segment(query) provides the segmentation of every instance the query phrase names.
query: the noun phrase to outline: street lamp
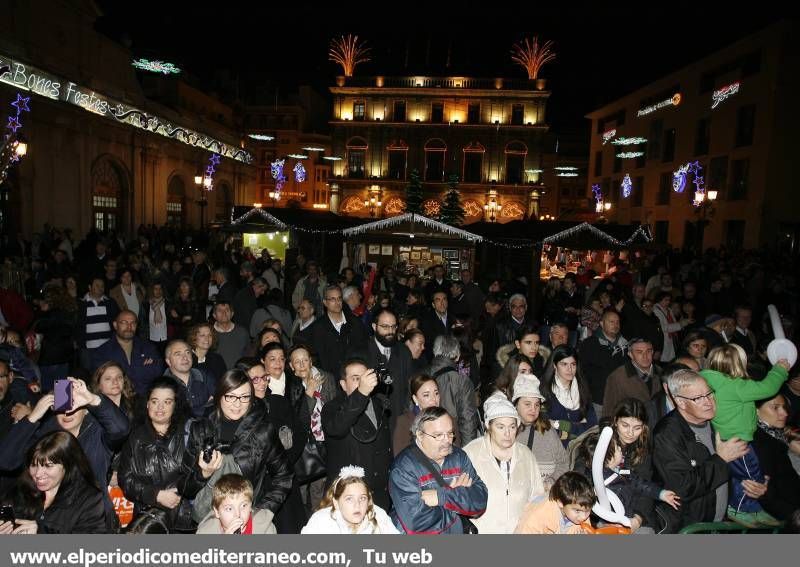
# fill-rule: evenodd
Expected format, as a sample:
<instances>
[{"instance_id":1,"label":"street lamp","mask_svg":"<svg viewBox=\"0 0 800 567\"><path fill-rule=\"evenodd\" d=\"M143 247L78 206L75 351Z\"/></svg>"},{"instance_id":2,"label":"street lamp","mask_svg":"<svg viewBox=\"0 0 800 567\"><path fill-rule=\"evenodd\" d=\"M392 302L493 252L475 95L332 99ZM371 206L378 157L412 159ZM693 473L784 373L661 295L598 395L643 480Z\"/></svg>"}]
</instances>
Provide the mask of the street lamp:
<instances>
[{"instance_id":1,"label":"street lamp","mask_svg":"<svg viewBox=\"0 0 800 567\"><path fill-rule=\"evenodd\" d=\"M484 205L484 209L487 215L487 219L492 223L496 222L496 214L499 208L498 204L495 197L491 197L488 203Z\"/></svg>"},{"instance_id":2,"label":"street lamp","mask_svg":"<svg viewBox=\"0 0 800 567\"><path fill-rule=\"evenodd\" d=\"M718 190L709 190L706 192L697 191L694 196L695 214L698 216L696 232L696 248L698 253L702 254L705 227L710 223L715 213L714 204L718 197Z\"/></svg>"},{"instance_id":3,"label":"street lamp","mask_svg":"<svg viewBox=\"0 0 800 567\"><path fill-rule=\"evenodd\" d=\"M207 192L212 190L212 179L210 176L194 175L194 182L200 193L199 198L196 202L200 208L200 228L203 229L205 224L205 210L208 204L207 196Z\"/></svg>"},{"instance_id":4,"label":"street lamp","mask_svg":"<svg viewBox=\"0 0 800 567\"><path fill-rule=\"evenodd\" d=\"M375 217L377 212L382 206L382 202L375 196L371 196L364 200L364 207L368 209L371 217Z\"/></svg>"},{"instance_id":5,"label":"street lamp","mask_svg":"<svg viewBox=\"0 0 800 567\"><path fill-rule=\"evenodd\" d=\"M268 195L269 196L273 203L273 208L277 207L277 203L280 199L281 195L281 193L276 191L270 191Z\"/></svg>"}]
</instances>

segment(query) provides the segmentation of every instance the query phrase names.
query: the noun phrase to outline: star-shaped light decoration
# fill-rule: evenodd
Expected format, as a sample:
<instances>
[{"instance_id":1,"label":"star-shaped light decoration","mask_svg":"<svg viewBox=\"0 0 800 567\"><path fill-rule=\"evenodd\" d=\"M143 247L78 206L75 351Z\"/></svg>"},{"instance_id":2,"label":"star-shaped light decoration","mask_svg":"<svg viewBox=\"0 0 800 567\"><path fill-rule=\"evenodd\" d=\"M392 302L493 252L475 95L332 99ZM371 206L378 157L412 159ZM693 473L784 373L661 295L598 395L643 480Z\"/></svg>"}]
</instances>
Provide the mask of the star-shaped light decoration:
<instances>
[{"instance_id":1,"label":"star-shaped light decoration","mask_svg":"<svg viewBox=\"0 0 800 567\"><path fill-rule=\"evenodd\" d=\"M17 116L9 116L8 121L7 128L12 130L15 134L18 129L22 127L22 125Z\"/></svg>"},{"instance_id":2,"label":"star-shaped light decoration","mask_svg":"<svg viewBox=\"0 0 800 567\"><path fill-rule=\"evenodd\" d=\"M17 100L11 103L17 110L18 114L24 111L29 113L30 109L28 106L31 97L23 97L21 94L17 93Z\"/></svg>"},{"instance_id":3,"label":"star-shaped light decoration","mask_svg":"<svg viewBox=\"0 0 800 567\"><path fill-rule=\"evenodd\" d=\"M220 164L221 158L219 154L213 153L210 159L210 162L215 166Z\"/></svg>"}]
</instances>

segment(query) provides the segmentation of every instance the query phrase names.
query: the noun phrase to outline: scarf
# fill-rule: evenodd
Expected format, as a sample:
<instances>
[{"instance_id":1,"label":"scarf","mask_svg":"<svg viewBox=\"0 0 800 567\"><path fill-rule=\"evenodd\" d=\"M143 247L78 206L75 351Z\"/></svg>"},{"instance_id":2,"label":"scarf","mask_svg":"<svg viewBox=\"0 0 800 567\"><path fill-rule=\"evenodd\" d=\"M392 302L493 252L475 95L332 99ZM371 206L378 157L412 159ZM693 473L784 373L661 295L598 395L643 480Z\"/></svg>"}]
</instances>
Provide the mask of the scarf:
<instances>
[{"instance_id":1,"label":"scarf","mask_svg":"<svg viewBox=\"0 0 800 567\"><path fill-rule=\"evenodd\" d=\"M580 407L580 396L577 381L577 377L572 380L569 390L561 386L558 376L554 376L552 390L560 404L566 409L572 411L578 410Z\"/></svg>"},{"instance_id":2,"label":"scarf","mask_svg":"<svg viewBox=\"0 0 800 567\"><path fill-rule=\"evenodd\" d=\"M163 322L163 317L161 309L165 302L165 300L163 297L159 299L153 298L150 299L150 304L153 311L153 320L156 325L161 325Z\"/></svg>"},{"instance_id":3,"label":"scarf","mask_svg":"<svg viewBox=\"0 0 800 567\"><path fill-rule=\"evenodd\" d=\"M315 405L311 413L311 431L316 441L324 441L325 439L324 433L321 426L321 414L323 406L321 392L322 384L320 384L314 392ZM312 366L311 372L312 376L319 373L319 370ZM304 388L306 385L304 382Z\"/></svg>"},{"instance_id":4,"label":"scarf","mask_svg":"<svg viewBox=\"0 0 800 567\"><path fill-rule=\"evenodd\" d=\"M759 429L771 437L779 441L788 447L788 441L785 435L784 429L770 426L766 423L759 419L757 425Z\"/></svg>"},{"instance_id":5,"label":"scarf","mask_svg":"<svg viewBox=\"0 0 800 567\"><path fill-rule=\"evenodd\" d=\"M675 321L671 309L663 309L659 304L654 305L654 309L656 309L663 314L669 325L675 323ZM678 332L668 332L668 335L671 340L675 341L678 336Z\"/></svg>"}]
</instances>

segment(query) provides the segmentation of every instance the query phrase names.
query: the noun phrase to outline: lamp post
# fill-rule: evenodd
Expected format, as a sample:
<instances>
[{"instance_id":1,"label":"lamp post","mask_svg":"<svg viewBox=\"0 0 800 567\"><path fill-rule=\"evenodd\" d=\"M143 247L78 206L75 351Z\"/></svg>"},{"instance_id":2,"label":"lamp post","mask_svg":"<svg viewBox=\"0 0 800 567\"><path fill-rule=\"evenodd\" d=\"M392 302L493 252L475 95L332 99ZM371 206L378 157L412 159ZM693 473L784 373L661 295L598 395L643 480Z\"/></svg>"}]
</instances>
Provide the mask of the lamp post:
<instances>
[{"instance_id":1,"label":"lamp post","mask_svg":"<svg viewBox=\"0 0 800 567\"><path fill-rule=\"evenodd\" d=\"M270 191L268 195L272 201L272 206L273 208L277 207L277 204L280 199L280 193L276 191Z\"/></svg>"},{"instance_id":2,"label":"lamp post","mask_svg":"<svg viewBox=\"0 0 800 567\"><path fill-rule=\"evenodd\" d=\"M377 212L381 209L382 203L375 195L370 196L364 200L364 207L368 209L371 217L375 217Z\"/></svg>"},{"instance_id":3,"label":"lamp post","mask_svg":"<svg viewBox=\"0 0 800 567\"><path fill-rule=\"evenodd\" d=\"M212 190L212 178L209 176L196 175L194 178L194 182L200 193L199 198L196 202L200 208L200 228L203 229L205 225L205 210L208 204L207 192Z\"/></svg>"},{"instance_id":4,"label":"lamp post","mask_svg":"<svg viewBox=\"0 0 800 567\"><path fill-rule=\"evenodd\" d=\"M709 224L713 218L715 212L714 203L718 197L718 190L710 190L706 192L695 192L695 213L698 217L696 224L696 248L698 254L702 254L705 227Z\"/></svg>"},{"instance_id":5,"label":"lamp post","mask_svg":"<svg viewBox=\"0 0 800 567\"><path fill-rule=\"evenodd\" d=\"M490 190L486 196L487 200L484 206L485 215L488 221L494 223L497 219L497 214L499 210L499 205L497 201L497 197L496 180L492 179L490 186Z\"/></svg>"}]
</instances>

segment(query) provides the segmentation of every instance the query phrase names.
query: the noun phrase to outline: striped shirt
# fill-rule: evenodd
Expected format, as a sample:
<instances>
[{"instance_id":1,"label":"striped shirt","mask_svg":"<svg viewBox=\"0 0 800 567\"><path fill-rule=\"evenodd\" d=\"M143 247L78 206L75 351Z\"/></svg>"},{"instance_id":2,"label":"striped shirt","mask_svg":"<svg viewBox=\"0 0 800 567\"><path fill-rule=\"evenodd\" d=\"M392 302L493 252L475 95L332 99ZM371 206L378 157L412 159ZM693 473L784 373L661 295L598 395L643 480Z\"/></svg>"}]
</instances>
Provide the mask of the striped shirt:
<instances>
[{"instance_id":1,"label":"striped shirt","mask_svg":"<svg viewBox=\"0 0 800 567\"><path fill-rule=\"evenodd\" d=\"M86 314L85 335L86 341L85 345L87 349L93 349L102 345L108 341L112 334L111 317L108 309L108 305L110 301L107 297L103 296L99 302L87 294L83 299L85 303Z\"/></svg>"}]
</instances>

